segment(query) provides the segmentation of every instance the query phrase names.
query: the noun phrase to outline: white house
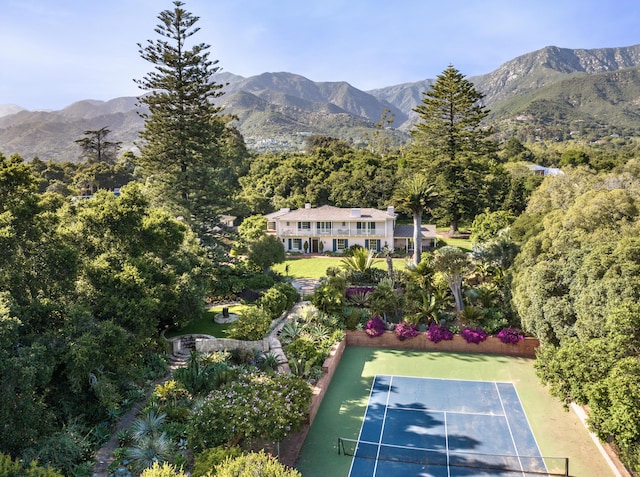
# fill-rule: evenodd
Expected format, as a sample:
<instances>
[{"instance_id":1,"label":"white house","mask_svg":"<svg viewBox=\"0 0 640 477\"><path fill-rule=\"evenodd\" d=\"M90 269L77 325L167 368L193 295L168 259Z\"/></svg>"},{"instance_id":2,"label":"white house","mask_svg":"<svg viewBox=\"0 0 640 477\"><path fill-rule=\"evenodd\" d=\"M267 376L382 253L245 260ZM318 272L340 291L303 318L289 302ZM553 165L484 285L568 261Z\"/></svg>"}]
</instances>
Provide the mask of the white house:
<instances>
[{"instance_id":1,"label":"white house","mask_svg":"<svg viewBox=\"0 0 640 477\"><path fill-rule=\"evenodd\" d=\"M326 205L314 209L310 204L305 204L305 208L293 210L286 208L267 215L267 233L278 236L287 252L321 253L326 252L341 252L356 244L368 249L379 251L385 247L403 250L409 253L413 250L412 236L413 232L413 225L396 225L396 215L393 207L388 207L386 211L372 208L340 208ZM423 232L423 250L435 246L435 225L422 226Z\"/></svg>"},{"instance_id":2,"label":"white house","mask_svg":"<svg viewBox=\"0 0 640 477\"><path fill-rule=\"evenodd\" d=\"M555 176L562 175L565 173L558 168L546 167L534 164L529 164L531 165L527 165L528 169L536 175L542 176L544 177L549 176Z\"/></svg>"}]
</instances>

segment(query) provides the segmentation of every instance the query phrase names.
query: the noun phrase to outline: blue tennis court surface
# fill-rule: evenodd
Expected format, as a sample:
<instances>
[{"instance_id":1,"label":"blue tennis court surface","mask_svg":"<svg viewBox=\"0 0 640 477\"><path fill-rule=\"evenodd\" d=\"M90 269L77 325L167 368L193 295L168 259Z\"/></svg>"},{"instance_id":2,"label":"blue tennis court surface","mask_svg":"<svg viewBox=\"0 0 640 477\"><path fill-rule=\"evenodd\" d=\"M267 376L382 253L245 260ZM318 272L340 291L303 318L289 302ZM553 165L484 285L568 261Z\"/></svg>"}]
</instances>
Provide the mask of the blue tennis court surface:
<instances>
[{"instance_id":1,"label":"blue tennis court surface","mask_svg":"<svg viewBox=\"0 0 640 477\"><path fill-rule=\"evenodd\" d=\"M349 477L415 477L503 477L545 475L547 470L513 384L509 383L422 378L379 375L373 381L368 404L358 440L353 443L353 458Z\"/></svg>"}]
</instances>

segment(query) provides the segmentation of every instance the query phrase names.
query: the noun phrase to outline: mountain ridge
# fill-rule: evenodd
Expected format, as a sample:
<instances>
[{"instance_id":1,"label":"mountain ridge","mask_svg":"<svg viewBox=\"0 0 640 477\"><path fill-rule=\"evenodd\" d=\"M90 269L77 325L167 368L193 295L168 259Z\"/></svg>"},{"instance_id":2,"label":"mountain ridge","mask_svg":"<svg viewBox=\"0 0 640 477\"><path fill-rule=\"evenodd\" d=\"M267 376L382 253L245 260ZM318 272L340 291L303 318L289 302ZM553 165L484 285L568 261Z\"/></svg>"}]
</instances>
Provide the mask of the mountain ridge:
<instances>
[{"instance_id":1,"label":"mountain ridge","mask_svg":"<svg viewBox=\"0 0 640 477\"><path fill-rule=\"evenodd\" d=\"M639 105L640 75L629 71L640 68L640 44L627 47L588 49L572 49L550 46L513 58L489 73L467 78L485 95L484 102L492 111L490 118L504 136L537 126L542 126L541 137L567 137L581 120L606 125L608 134L637 135L640 125ZM357 89L345 81L315 82L298 74L285 72L265 73L247 78L227 72L214 74L214 81L224 85L225 94L218 99L225 112L238 117L238 127L252 150L301 150L308 134L321 134L339 137L356 145L363 144L379 124L382 114L389 113L394 117L392 127L384 130L398 145L408 140L408 133L417 118L413 109L436 79L428 79L365 91ZM143 122L137 111L137 97L121 97L105 101L87 99L77 101L58 111L29 111L16 105L0 105L0 150L5 154L17 153L28 160L36 156L46 160L77 160L80 152L74 141L83 136L84 131L108 127L111 131L110 140L123 142L123 150L132 149ZM543 117L553 117L554 108L575 120L559 120L552 126L544 122ZM570 91L581 91L580 100Z\"/></svg>"}]
</instances>

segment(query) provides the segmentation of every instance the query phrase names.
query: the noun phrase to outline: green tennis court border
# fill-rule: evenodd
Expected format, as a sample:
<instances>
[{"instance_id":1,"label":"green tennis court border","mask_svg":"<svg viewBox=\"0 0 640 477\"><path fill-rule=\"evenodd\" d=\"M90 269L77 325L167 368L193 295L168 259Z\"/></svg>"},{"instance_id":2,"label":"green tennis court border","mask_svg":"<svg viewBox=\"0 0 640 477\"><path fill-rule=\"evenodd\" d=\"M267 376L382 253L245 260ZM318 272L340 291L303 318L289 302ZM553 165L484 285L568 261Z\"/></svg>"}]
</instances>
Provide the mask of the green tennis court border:
<instances>
[{"instance_id":1,"label":"green tennis court border","mask_svg":"<svg viewBox=\"0 0 640 477\"><path fill-rule=\"evenodd\" d=\"M373 378L377 374L398 374L409 376L512 382L515 386L536 438L542 455L562 455L570 458L572 477L604 477L614 475L603 458L575 413L565 411L560 403L552 398L539 383L533 368L534 359L478 354L411 351L362 347L347 347L333 379L303 446L296 465L304 477L348 476L351 459L337 454L337 437L357 438L365 411Z\"/></svg>"}]
</instances>

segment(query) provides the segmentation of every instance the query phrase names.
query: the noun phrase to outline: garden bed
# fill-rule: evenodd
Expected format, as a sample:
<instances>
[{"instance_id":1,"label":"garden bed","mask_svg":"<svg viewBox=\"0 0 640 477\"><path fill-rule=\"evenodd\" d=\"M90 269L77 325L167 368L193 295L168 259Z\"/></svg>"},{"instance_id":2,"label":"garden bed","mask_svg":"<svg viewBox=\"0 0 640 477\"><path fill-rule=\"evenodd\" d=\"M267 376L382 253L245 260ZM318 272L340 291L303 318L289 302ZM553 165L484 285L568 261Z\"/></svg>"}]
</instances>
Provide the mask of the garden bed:
<instances>
[{"instance_id":1,"label":"garden bed","mask_svg":"<svg viewBox=\"0 0 640 477\"><path fill-rule=\"evenodd\" d=\"M346 331L347 346L360 346L384 348L393 348L405 350L413 350L472 353L495 354L523 357L534 358L536 349L539 345L539 340L535 338L527 338L515 344L508 344L501 342L499 338L491 336L481 343L468 343L461 335L455 334L452 340L445 340L435 343L429 340L426 332L421 332L417 336L400 341L394 331L386 331L382 335L374 337L369 336L365 331Z\"/></svg>"}]
</instances>

